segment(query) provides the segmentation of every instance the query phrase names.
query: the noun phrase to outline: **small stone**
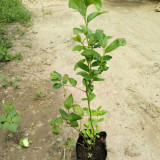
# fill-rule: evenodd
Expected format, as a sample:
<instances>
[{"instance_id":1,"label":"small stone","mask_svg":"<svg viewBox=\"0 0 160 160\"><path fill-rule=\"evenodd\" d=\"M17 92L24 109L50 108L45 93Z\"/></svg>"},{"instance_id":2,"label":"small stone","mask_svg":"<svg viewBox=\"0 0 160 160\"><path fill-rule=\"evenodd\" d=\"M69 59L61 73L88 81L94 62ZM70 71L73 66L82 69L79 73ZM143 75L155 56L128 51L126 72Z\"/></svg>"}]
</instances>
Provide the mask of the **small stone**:
<instances>
[{"instance_id":1,"label":"small stone","mask_svg":"<svg viewBox=\"0 0 160 160\"><path fill-rule=\"evenodd\" d=\"M60 142L62 141L62 138L57 138L57 141Z\"/></svg>"},{"instance_id":2,"label":"small stone","mask_svg":"<svg viewBox=\"0 0 160 160\"><path fill-rule=\"evenodd\" d=\"M21 149L23 148L19 145L18 144L17 149L21 150L19 149Z\"/></svg>"}]
</instances>

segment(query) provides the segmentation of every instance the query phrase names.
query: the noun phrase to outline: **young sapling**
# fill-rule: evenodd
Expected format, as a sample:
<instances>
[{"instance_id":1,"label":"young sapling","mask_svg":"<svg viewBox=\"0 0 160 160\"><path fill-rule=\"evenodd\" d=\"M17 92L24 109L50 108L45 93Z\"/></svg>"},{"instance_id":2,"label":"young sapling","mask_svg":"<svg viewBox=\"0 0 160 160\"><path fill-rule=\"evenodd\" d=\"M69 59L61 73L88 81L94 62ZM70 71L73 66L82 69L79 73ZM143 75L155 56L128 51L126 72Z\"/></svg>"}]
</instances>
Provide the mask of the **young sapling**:
<instances>
[{"instance_id":1,"label":"young sapling","mask_svg":"<svg viewBox=\"0 0 160 160\"><path fill-rule=\"evenodd\" d=\"M103 116L108 112L102 109L102 106L97 107L97 109L92 109L91 103L95 98L96 96L94 92L94 83L104 81L104 78L101 78L102 73L108 70L109 68L107 65L108 61L112 59L112 56L108 54L110 53L119 47L125 45L126 43L125 39L119 38L109 43L113 36L107 36L103 30L97 29L96 31L92 31L89 27L90 22L99 15L107 13L106 11L100 11L102 7L102 3L101 0L69 0L69 8L75 9L80 13L84 20L84 25L81 26L81 28L73 28L73 32L75 36L73 40L79 44L73 47L73 51L81 52L80 53L82 57L76 64L75 62L74 71L78 70L77 75L80 75L82 78L82 83L84 87L83 89L77 87L77 81L73 78L71 78L67 75L62 76L61 74L55 71L50 74L52 79L51 79L54 83L53 88L56 89L63 88L66 93L66 87L70 86L78 89L85 93L85 97L80 100L87 102L87 107L82 107L78 104L74 102L73 94L70 94L64 102L64 108L59 108L60 116L51 120L49 124L53 127L53 134L60 134L60 125L63 125L74 128L82 136L84 140L83 147L88 148L88 158L92 158L92 153L89 152L91 150L95 147L97 137L100 138L99 123L104 121ZM90 5L94 5L98 11L92 12L94 13L87 14L87 10ZM86 114L88 117L87 122L84 122L82 129L82 120ZM100 54L100 49L103 51Z\"/></svg>"}]
</instances>

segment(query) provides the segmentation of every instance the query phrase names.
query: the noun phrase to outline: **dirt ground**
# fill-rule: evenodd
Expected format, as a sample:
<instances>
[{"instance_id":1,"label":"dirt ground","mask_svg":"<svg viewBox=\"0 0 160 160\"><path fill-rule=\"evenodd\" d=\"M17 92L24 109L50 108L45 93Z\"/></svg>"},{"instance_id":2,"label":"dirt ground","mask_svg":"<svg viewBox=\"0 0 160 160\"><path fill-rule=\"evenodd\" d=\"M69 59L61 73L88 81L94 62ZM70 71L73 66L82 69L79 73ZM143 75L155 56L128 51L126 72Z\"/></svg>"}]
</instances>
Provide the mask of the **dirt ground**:
<instances>
[{"instance_id":1,"label":"dirt ground","mask_svg":"<svg viewBox=\"0 0 160 160\"><path fill-rule=\"evenodd\" d=\"M103 10L109 11L109 13L98 17L95 21L91 22L90 27L94 30L99 29L103 29L107 35L111 35L115 38L121 37L126 39L127 45L118 49L111 54L113 58L109 63L110 70L103 75L105 82L95 83L95 91L97 97L92 104L93 108L102 105L108 112L103 123L100 127L101 130L105 130L107 133L108 160L160 160L160 13L153 11L156 3L150 2L126 2L122 1L118 2L105 0ZM29 30L22 36L16 36L16 40L14 40L14 46L11 50L12 54L22 53L24 60L18 62L0 63L0 75L5 75L9 77L16 75L20 77L21 89L12 89L14 87L0 88L0 101L3 99L8 103L15 99L15 106L20 112L23 119L21 122L19 137L28 136L33 142L28 149L18 148L12 145L13 139L6 141L7 133L0 131L0 160L61 160L63 153L63 143L68 137L72 137L76 140L78 136L76 132L68 128L62 128L62 134L56 136L52 134L52 129L48 125L48 121L59 114L58 109L62 107L64 98L63 94L63 90L53 90L50 80L50 73L55 70L63 74L68 74L81 82L81 77L76 75L73 71L74 64L78 61L80 57L78 53L73 53L72 48L75 44L72 40L73 35L72 30L73 27L78 27L83 24L83 20L76 11L69 9L67 0L28 0L24 1L35 15L32 27L24 30ZM72 88L67 88L67 94L73 93L75 101L83 106L87 105L81 102L79 98L83 98L83 93ZM74 149L66 151L66 160L75 160L75 154ZM35 100L35 90L41 90L46 95L41 100ZM12 31L16 30L17 25L8 26ZM3 110L1 104L0 110L1 114ZM77 86L82 87L80 82ZM90 10L94 10L91 6Z\"/></svg>"}]
</instances>

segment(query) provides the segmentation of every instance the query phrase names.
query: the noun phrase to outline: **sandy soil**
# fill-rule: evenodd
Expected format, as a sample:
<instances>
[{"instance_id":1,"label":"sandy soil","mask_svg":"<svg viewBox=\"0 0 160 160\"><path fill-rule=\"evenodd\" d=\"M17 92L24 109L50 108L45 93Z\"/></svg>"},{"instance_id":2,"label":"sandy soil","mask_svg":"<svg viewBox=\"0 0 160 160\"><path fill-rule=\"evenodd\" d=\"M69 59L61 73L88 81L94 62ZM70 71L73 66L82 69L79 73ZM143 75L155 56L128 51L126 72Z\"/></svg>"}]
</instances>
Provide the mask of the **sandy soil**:
<instances>
[{"instance_id":1,"label":"sandy soil","mask_svg":"<svg viewBox=\"0 0 160 160\"><path fill-rule=\"evenodd\" d=\"M103 75L105 82L95 83L95 91L98 97L94 100L93 107L97 107L101 104L108 112L104 121L99 129L107 131L108 160L160 160L160 61L160 22L159 13L154 11L155 3L147 2L109 2L105 0L103 9L109 11L109 13L98 18L89 25L94 31L98 28L104 30L106 34L114 36L115 38L122 37L126 39L127 45L117 50L112 53L113 59L109 62L110 70ZM60 160L63 155L63 142L67 139L68 135L76 139L77 133L71 129L65 128L62 129L62 134L57 136L53 135L51 129L48 125L48 121L53 117L58 116L58 110L63 104L63 90L53 90L50 80L50 73L55 70L63 74L67 73L72 77L76 78L80 83L81 79L80 76L76 76L73 70L74 64L78 61L80 57L78 53L73 53L72 48L75 43L71 40L73 36L72 27L79 27L83 22L78 13L68 8L68 1L64 0L26 0L25 2L35 15L33 25L24 36L16 36L11 53L22 53L24 57L23 61L6 63L0 64L0 75L4 74L9 77L16 75L20 76L21 89L13 89L13 87L4 88L0 88L0 102L2 98L8 103L14 99L15 101L15 106L20 112L23 118L20 129L19 137L28 136L33 142L29 149L18 149L10 144L13 140L6 141L7 133L0 131L0 160ZM67 94L73 93L76 102L82 105L87 105L79 100L84 97L83 93L72 88L67 88ZM45 97L40 100L35 100L35 90L40 90L45 93ZM75 160L74 150L66 151L66 160ZM11 26L13 33L17 25ZM42 7L45 12L44 16L42 12ZM31 128L32 122L35 125ZM1 106L0 112L3 111Z\"/></svg>"}]
</instances>

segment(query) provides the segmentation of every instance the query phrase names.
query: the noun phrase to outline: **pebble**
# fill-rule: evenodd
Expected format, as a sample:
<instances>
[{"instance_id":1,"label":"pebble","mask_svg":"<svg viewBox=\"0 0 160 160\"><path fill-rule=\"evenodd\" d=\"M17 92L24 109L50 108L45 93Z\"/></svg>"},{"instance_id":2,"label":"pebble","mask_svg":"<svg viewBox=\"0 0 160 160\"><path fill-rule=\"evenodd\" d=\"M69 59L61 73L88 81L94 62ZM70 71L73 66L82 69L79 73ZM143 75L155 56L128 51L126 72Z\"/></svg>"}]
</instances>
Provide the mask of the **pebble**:
<instances>
[{"instance_id":1,"label":"pebble","mask_svg":"<svg viewBox=\"0 0 160 160\"><path fill-rule=\"evenodd\" d=\"M8 93L8 91L5 91L5 93Z\"/></svg>"},{"instance_id":2,"label":"pebble","mask_svg":"<svg viewBox=\"0 0 160 160\"><path fill-rule=\"evenodd\" d=\"M23 148L19 145L18 144L17 149L21 150L19 149L21 149Z\"/></svg>"},{"instance_id":3,"label":"pebble","mask_svg":"<svg viewBox=\"0 0 160 160\"><path fill-rule=\"evenodd\" d=\"M62 141L62 138L57 138L57 141L60 142Z\"/></svg>"}]
</instances>

